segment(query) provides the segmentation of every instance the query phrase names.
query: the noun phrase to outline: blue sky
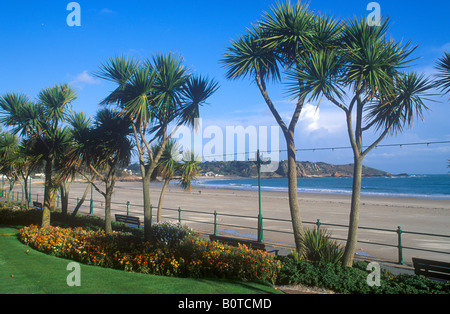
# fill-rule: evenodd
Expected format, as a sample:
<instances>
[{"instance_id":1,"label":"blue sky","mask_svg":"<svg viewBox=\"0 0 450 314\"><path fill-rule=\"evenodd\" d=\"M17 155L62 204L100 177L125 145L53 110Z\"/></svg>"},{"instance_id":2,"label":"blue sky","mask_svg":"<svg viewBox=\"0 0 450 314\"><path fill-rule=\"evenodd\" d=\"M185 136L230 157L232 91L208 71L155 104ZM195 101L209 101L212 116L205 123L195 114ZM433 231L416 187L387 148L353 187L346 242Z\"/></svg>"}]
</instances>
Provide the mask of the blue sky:
<instances>
[{"instance_id":1,"label":"blue sky","mask_svg":"<svg viewBox=\"0 0 450 314\"><path fill-rule=\"evenodd\" d=\"M202 110L203 126L217 126L225 131L225 126L276 126L275 121L269 112L255 84L248 80L230 81L225 79L225 70L219 62L231 39L237 38L277 1L260 0L220 1L214 0L130 1L77 1L81 8L81 27L69 27L65 21L70 12L65 9L69 1L55 0L51 1L3 1L0 5L0 95L9 92L24 92L31 98L35 98L41 89L65 82L72 84L78 90L78 98L73 104L73 109L93 116L99 108L98 103L112 90L113 86L92 76L100 64L113 55L123 54L143 59L159 52L171 52L180 54L192 72L207 75L217 80L221 87ZM397 40L412 40L413 44L420 45L412 57L421 57L411 65L413 70L430 75L434 73L433 64L446 51L450 51L450 28L449 24L450 2L446 0L414 1L410 0L380 1L381 14L391 18L390 35ZM450 156L450 144L388 148L379 148L369 153L365 160L366 165L397 173L447 173ZM342 111L323 101L316 112L316 103L307 105L296 129L297 148L349 146ZM450 141L450 108L448 96L432 98L437 102L427 103L432 110L425 115L425 123L394 137L386 138L381 144L440 141ZM345 1L310 0L309 8L340 18L361 17L371 13L365 9L369 1L354 0ZM352 163L351 150L298 152L297 160L321 161L339 164ZM272 98L282 116L288 119L291 115L293 107L284 93L282 84L269 86ZM280 150L285 147L280 132Z\"/></svg>"}]
</instances>

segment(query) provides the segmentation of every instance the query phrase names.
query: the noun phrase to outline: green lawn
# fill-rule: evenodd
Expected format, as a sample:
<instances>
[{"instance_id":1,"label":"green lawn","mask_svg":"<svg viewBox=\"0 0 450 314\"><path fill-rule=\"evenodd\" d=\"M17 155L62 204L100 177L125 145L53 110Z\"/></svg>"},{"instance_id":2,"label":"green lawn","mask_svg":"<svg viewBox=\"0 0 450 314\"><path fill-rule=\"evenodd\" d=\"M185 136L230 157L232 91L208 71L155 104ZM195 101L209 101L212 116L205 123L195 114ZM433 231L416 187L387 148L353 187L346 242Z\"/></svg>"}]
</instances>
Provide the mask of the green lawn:
<instances>
[{"instance_id":1,"label":"green lawn","mask_svg":"<svg viewBox=\"0 0 450 314\"><path fill-rule=\"evenodd\" d=\"M30 249L16 238L17 229L13 227L0 225L0 294L78 294L115 294L119 293L146 294L256 294L279 293L272 287L267 285L237 281L177 278L131 273L81 264L81 287L71 287L67 285L67 277L72 270L66 270L69 260L58 258Z\"/></svg>"}]
</instances>

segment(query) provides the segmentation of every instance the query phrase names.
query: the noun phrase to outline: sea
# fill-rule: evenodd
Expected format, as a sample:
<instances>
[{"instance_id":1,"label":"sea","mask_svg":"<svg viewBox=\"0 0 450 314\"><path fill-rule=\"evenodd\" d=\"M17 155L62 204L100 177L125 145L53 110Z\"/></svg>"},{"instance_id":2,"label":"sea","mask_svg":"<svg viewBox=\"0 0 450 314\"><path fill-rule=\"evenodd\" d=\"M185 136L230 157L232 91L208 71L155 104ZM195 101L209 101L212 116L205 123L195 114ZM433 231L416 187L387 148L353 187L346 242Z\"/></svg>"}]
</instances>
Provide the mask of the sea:
<instances>
[{"instance_id":1,"label":"sea","mask_svg":"<svg viewBox=\"0 0 450 314\"><path fill-rule=\"evenodd\" d=\"M361 195L380 197L408 197L438 199L450 199L450 174L435 175L417 174L418 175L395 176L369 177L363 177L362 182ZM297 178L298 192L325 194L343 194L350 195L352 190L352 177L326 177L322 178ZM258 190L258 178L245 178L231 179L218 177L213 179L197 180L194 185L199 187L241 190ZM288 192L288 183L287 178L261 178L261 191L265 191Z\"/></svg>"}]
</instances>

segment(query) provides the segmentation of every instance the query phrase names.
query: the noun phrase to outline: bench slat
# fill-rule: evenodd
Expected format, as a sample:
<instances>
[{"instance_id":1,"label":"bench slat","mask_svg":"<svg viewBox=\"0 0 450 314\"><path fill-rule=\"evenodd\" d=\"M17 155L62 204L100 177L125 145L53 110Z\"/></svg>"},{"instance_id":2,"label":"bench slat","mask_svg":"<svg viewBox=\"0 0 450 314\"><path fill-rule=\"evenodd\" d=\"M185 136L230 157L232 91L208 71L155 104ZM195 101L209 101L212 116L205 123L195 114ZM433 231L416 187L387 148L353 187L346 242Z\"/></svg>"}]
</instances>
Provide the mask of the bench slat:
<instances>
[{"instance_id":1,"label":"bench slat","mask_svg":"<svg viewBox=\"0 0 450 314\"><path fill-rule=\"evenodd\" d=\"M33 201L33 206L37 209L42 210L43 208L43 207L42 203L35 201Z\"/></svg>"},{"instance_id":2,"label":"bench slat","mask_svg":"<svg viewBox=\"0 0 450 314\"><path fill-rule=\"evenodd\" d=\"M220 236L212 234L210 236L210 241L217 241L226 244L234 246L238 246L238 243L243 244L253 249L259 250L266 251L265 243L258 242L253 240L249 240L238 238L233 238L224 236ZM275 250L268 251L268 253L273 253L278 256L278 249L273 249Z\"/></svg>"},{"instance_id":3,"label":"bench slat","mask_svg":"<svg viewBox=\"0 0 450 314\"><path fill-rule=\"evenodd\" d=\"M121 222L129 224L137 225L139 229L140 225L140 221L139 217L129 216L117 214L115 214L115 218L117 222Z\"/></svg>"},{"instance_id":4,"label":"bench slat","mask_svg":"<svg viewBox=\"0 0 450 314\"><path fill-rule=\"evenodd\" d=\"M265 244L256 241L243 239L226 237L224 236L210 235L210 240L213 241L217 241L228 244L234 246L238 246L238 243L246 245L254 249L260 249L264 250L265 248Z\"/></svg>"},{"instance_id":5,"label":"bench slat","mask_svg":"<svg viewBox=\"0 0 450 314\"><path fill-rule=\"evenodd\" d=\"M416 258L412 258L415 274L422 275L426 277L445 280L450 281L450 263L443 262L424 259Z\"/></svg>"}]
</instances>

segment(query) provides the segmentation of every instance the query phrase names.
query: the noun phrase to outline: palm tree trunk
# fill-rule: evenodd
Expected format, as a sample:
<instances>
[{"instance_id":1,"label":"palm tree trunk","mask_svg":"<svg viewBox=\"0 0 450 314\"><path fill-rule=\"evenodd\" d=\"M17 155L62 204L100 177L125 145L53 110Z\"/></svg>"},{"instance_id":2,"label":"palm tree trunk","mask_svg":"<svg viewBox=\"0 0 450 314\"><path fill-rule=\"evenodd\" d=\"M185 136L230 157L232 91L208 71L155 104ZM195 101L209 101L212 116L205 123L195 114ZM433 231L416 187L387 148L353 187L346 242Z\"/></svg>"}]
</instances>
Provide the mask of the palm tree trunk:
<instances>
[{"instance_id":1,"label":"palm tree trunk","mask_svg":"<svg viewBox=\"0 0 450 314\"><path fill-rule=\"evenodd\" d=\"M161 220L162 204L163 200L165 191L170 181L169 179L165 179L164 184L161 191L158 205L157 222L161 222Z\"/></svg>"},{"instance_id":2,"label":"palm tree trunk","mask_svg":"<svg viewBox=\"0 0 450 314\"><path fill-rule=\"evenodd\" d=\"M21 184L21 189L22 193L21 198L21 204L24 205L25 205L26 200L25 199L25 188L22 182Z\"/></svg>"},{"instance_id":3,"label":"palm tree trunk","mask_svg":"<svg viewBox=\"0 0 450 314\"><path fill-rule=\"evenodd\" d=\"M24 186L23 184L25 200L25 204L24 204L27 209L28 209L30 204L29 195L28 178L28 176L24 177L23 176L24 182Z\"/></svg>"},{"instance_id":4,"label":"palm tree trunk","mask_svg":"<svg viewBox=\"0 0 450 314\"><path fill-rule=\"evenodd\" d=\"M14 182L15 181L11 180L9 182L9 190L7 194L7 202L14 201L12 198L12 191L14 187Z\"/></svg>"},{"instance_id":5,"label":"palm tree trunk","mask_svg":"<svg viewBox=\"0 0 450 314\"><path fill-rule=\"evenodd\" d=\"M50 226L50 215L51 211L52 191L52 164L47 159L45 166L45 174L44 193L44 197L43 210L41 227L45 227Z\"/></svg>"},{"instance_id":6,"label":"palm tree trunk","mask_svg":"<svg viewBox=\"0 0 450 314\"><path fill-rule=\"evenodd\" d=\"M74 217L76 216L78 212L80 207L81 207L85 200L89 191L90 186L91 188L92 183L90 184L88 184L86 188L82 197L76 206L72 214L71 213L72 217Z\"/></svg>"},{"instance_id":7,"label":"palm tree trunk","mask_svg":"<svg viewBox=\"0 0 450 314\"><path fill-rule=\"evenodd\" d=\"M288 149L288 188L289 204L294 236L297 251L300 252L301 250L301 238L303 233L303 229L301 217L299 207L298 201L297 186L297 167L295 155L295 144L294 140L293 136L286 136L286 140Z\"/></svg>"},{"instance_id":8,"label":"palm tree trunk","mask_svg":"<svg viewBox=\"0 0 450 314\"><path fill-rule=\"evenodd\" d=\"M111 202L114 188L115 184L115 177L114 164L111 168L111 169L105 182L106 186L105 195L105 230L106 234L110 234L112 233L112 229L111 208Z\"/></svg>"},{"instance_id":9,"label":"palm tree trunk","mask_svg":"<svg viewBox=\"0 0 450 314\"><path fill-rule=\"evenodd\" d=\"M112 224L111 215L111 205L112 191L108 191L107 189L107 193L105 195L105 233L107 234L111 234L112 232L112 227L111 222Z\"/></svg>"},{"instance_id":10,"label":"palm tree trunk","mask_svg":"<svg viewBox=\"0 0 450 314\"><path fill-rule=\"evenodd\" d=\"M68 210L68 201L69 195L65 182L63 183L61 183L60 188L61 208L61 212L65 220L67 218Z\"/></svg>"},{"instance_id":11,"label":"palm tree trunk","mask_svg":"<svg viewBox=\"0 0 450 314\"><path fill-rule=\"evenodd\" d=\"M360 197L362 176L363 156L355 156L354 159L353 184L352 189L351 207L348 232L347 241L344 252L343 259L343 265L348 267L352 267L354 255L356 249L358 233L359 217Z\"/></svg>"},{"instance_id":12,"label":"palm tree trunk","mask_svg":"<svg viewBox=\"0 0 450 314\"><path fill-rule=\"evenodd\" d=\"M150 171L146 173L145 172L145 176L143 175L143 190L144 212L144 240L148 242L151 238L151 214L150 189L150 185L151 173Z\"/></svg>"},{"instance_id":13,"label":"palm tree trunk","mask_svg":"<svg viewBox=\"0 0 450 314\"><path fill-rule=\"evenodd\" d=\"M303 229L300 212L298 201L296 160L295 155L295 144L294 135L295 123L288 128L274 106L268 94L264 80L262 80L258 74L256 77L256 82L264 99L276 121L280 127L284 135L286 141L288 154L288 188L289 204L296 248L300 253L301 249L301 237L303 233ZM292 123L297 121L300 114L302 105L300 104L296 109L295 113L291 122Z\"/></svg>"}]
</instances>

